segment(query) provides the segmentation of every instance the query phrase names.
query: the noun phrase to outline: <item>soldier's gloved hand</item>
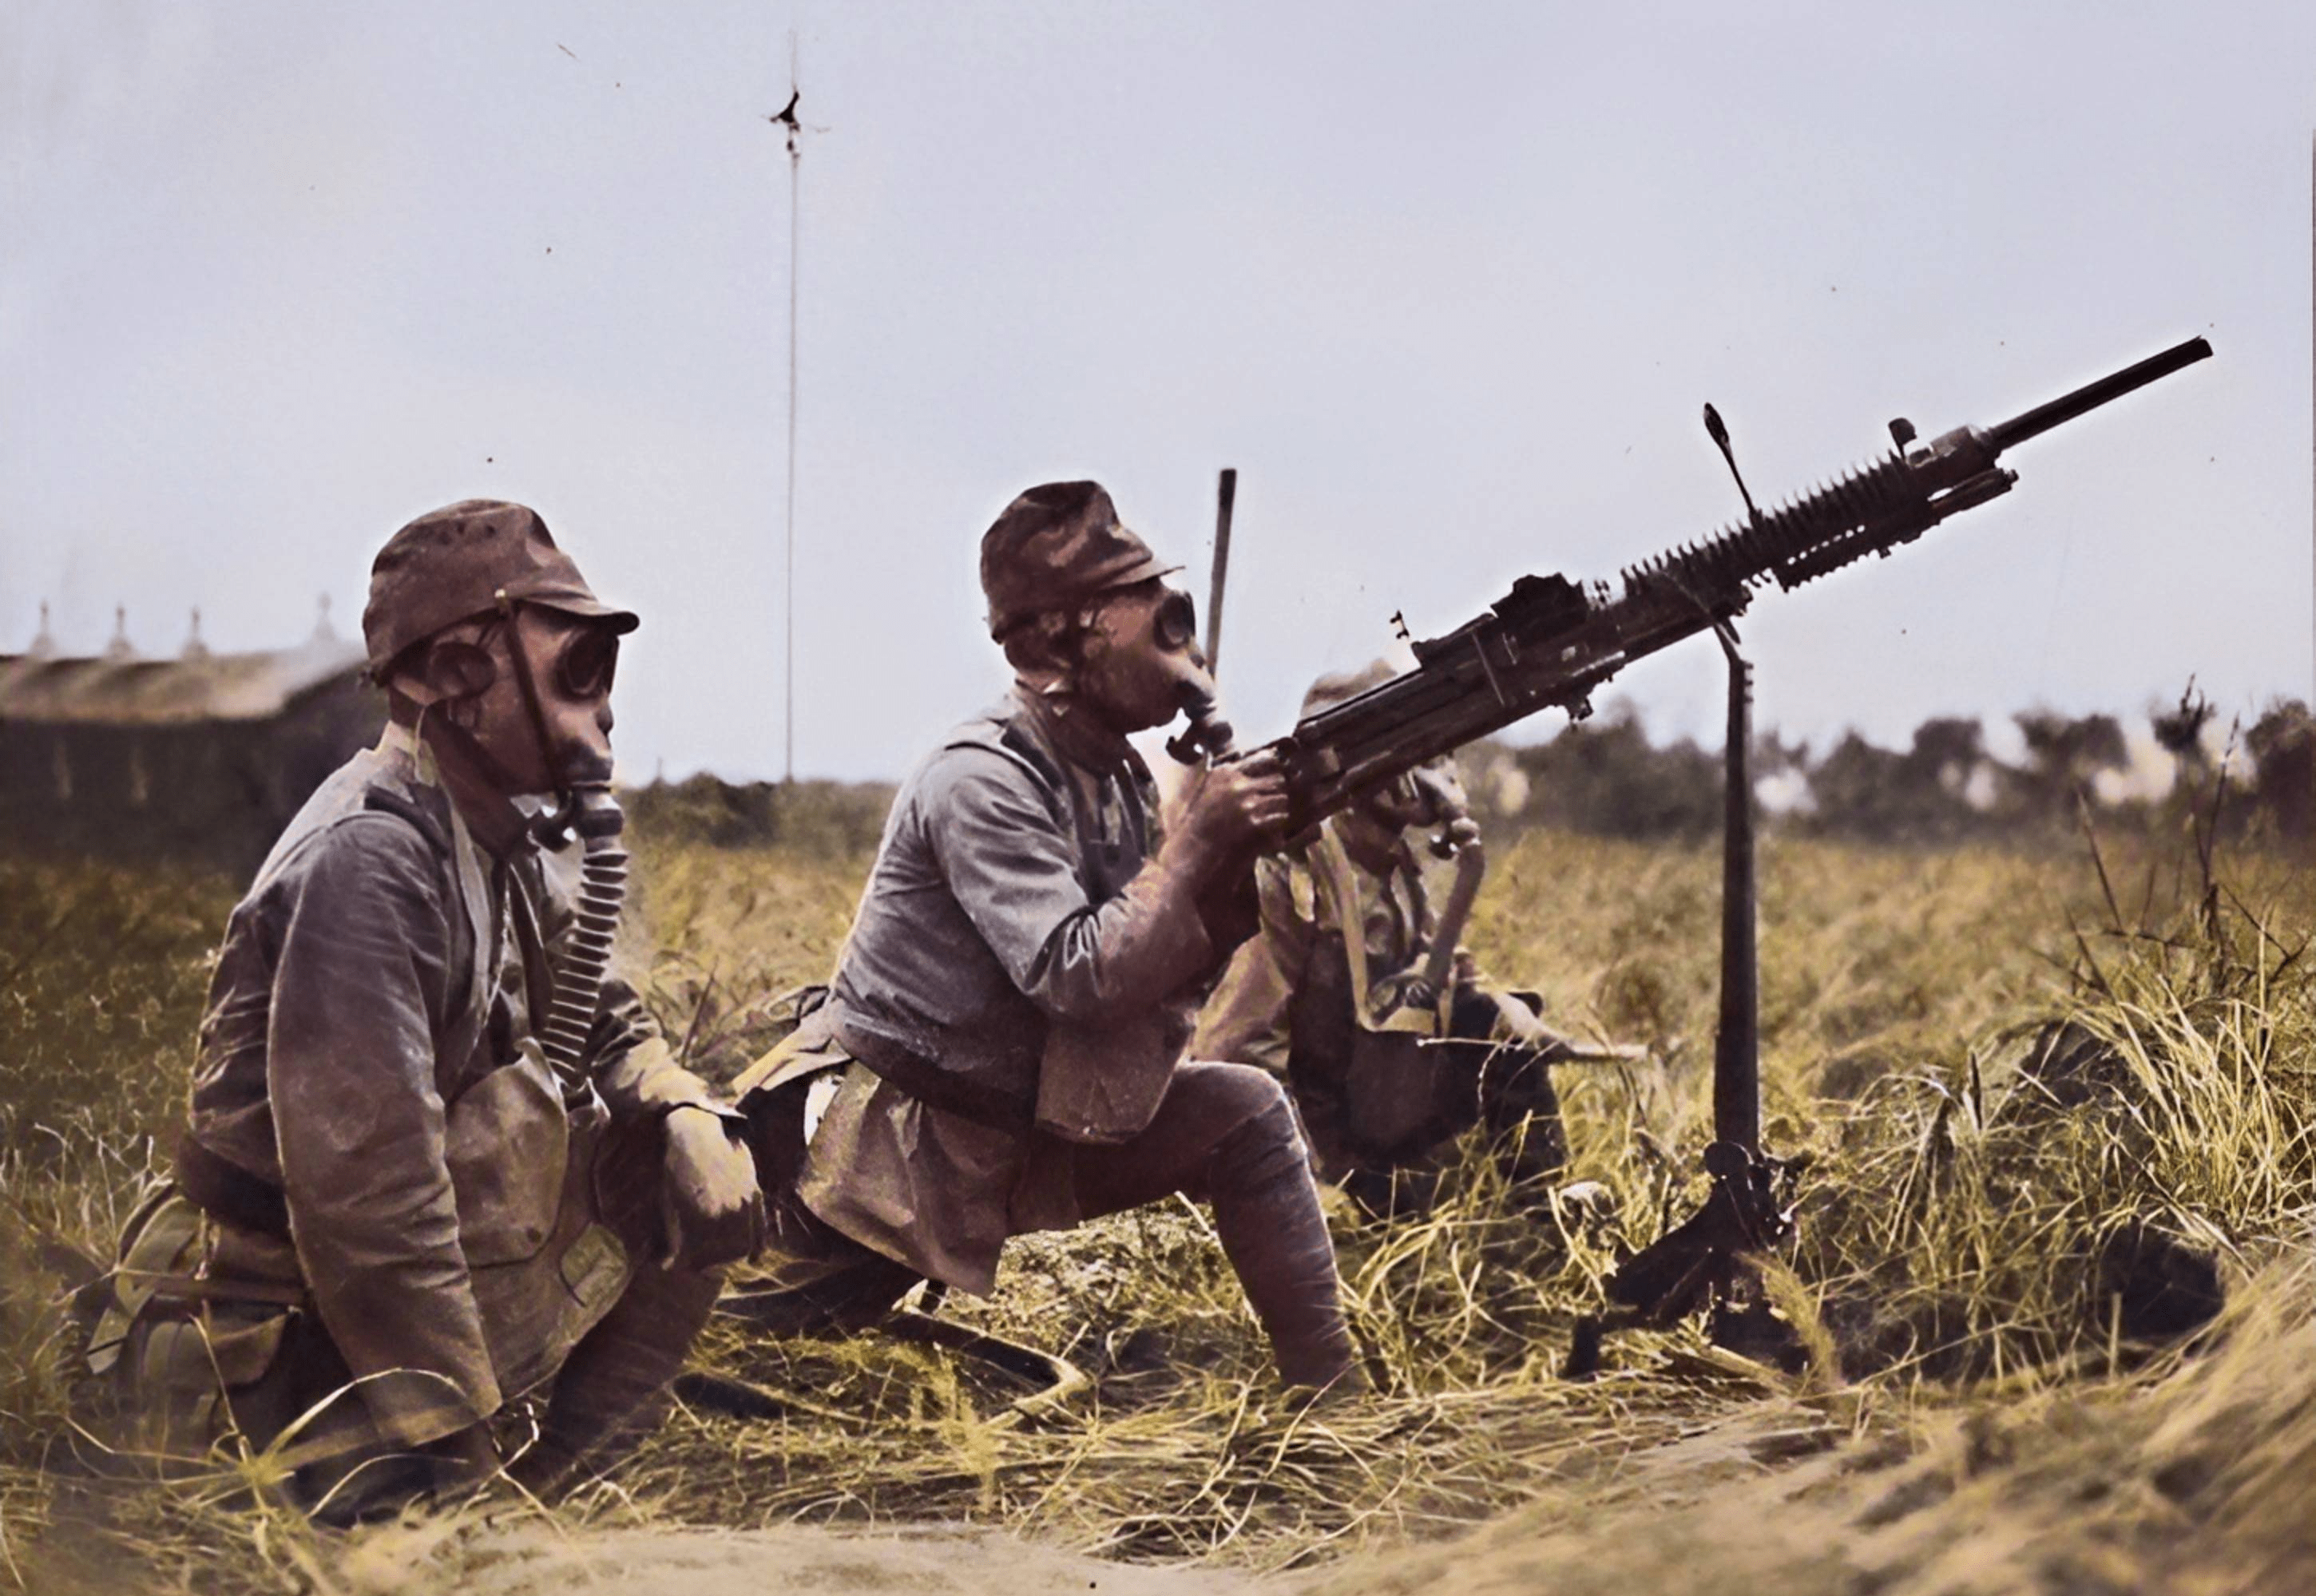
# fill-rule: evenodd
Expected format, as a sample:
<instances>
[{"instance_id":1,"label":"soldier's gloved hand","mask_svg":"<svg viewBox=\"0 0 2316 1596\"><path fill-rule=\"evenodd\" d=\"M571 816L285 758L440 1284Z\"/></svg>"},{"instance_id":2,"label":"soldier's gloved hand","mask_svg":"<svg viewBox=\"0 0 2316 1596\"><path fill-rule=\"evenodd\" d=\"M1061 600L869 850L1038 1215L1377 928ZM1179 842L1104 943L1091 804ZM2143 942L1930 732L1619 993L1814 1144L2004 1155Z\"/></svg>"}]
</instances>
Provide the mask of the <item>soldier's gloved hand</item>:
<instances>
[{"instance_id":1,"label":"soldier's gloved hand","mask_svg":"<svg viewBox=\"0 0 2316 1596\"><path fill-rule=\"evenodd\" d=\"M1264 749L1240 760L1216 765L1193 776L1184 794L1166 847L1202 878L1277 841L1289 816L1286 774L1275 752Z\"/></svg>"},{"instance_id":2,"label":"soldier's gloved hand","mask_svg":"<svg viewBox=\"0 0 2316 1596\"><path fill-rule=\"evenodd\" d=\"M1399 1006L1410 1008L1426 1010L1437 1008L1439 994L1432 984L1420 974L1410 974L1396 994Z\"/></svg>"},{"instance_id":3,"label":"soldier's gloved hand","mask_svg":"<svg viewBox=\"0 0 2316 1596\"><path fill-rule=\"evenodd\" d=\"M687 1105L669 1113L664 1119L665 1157L662 1201L669 1266L699 1270L755 1255L766 1242L767 1213L752 1153L723 1117L709 1110Z\"/></svg>"}]
</instances>

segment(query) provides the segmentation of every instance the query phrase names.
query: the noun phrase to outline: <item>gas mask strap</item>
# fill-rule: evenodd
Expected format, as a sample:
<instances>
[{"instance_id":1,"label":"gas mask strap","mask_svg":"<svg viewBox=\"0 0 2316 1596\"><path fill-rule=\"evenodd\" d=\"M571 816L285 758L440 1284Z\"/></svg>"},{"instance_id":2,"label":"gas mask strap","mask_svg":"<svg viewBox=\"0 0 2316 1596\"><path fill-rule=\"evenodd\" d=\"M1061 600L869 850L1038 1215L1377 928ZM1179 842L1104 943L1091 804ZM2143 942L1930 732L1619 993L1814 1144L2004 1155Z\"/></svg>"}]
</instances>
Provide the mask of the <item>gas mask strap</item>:
<instances>
[{"instance_id":1,"label":"gas mask strap","mask_svg":"<svg viewBox=\"0 0 2316 1596\"><path fill-rule=\"evenodd\" d=\"M547 847L558 847L568 839L580 803L579 796L556 760L529 656L517 620L517 604L502 587L494 593L496 607L507 625L509 650L512 659L515 677L532 727L542 766L555 782L557 800L554 808L539 815L530 826L534 838Z\"/></svg>"},{"instance_id":2,"label":"gas mask strap","mask_svg":"<svg viewBox=\"0 0 2316 1596\"><path fill-rule=\"evenodd\" d=\"M436 716L429 726L423 708L418 727L413 734L434 759L438 769L457 766L468 779L503 794L496 802L512 820L515 831L520 831L530 822L519 807L502 796L516 789L516 776L477 738L446 716Z\"/></svg>"},{"instance_id":3,"label":"gas mask strap","mask_svg":"<svg viewBox=\"0 0 2316 1596\"><path fill-rule=\"evenodd\" d=\"M528 713L544 767L557 777L541 703L516 617L517 605L502 587L494 592L494 604L507 625L509 643L518 685Z\"/></svg>"}]
</instances>

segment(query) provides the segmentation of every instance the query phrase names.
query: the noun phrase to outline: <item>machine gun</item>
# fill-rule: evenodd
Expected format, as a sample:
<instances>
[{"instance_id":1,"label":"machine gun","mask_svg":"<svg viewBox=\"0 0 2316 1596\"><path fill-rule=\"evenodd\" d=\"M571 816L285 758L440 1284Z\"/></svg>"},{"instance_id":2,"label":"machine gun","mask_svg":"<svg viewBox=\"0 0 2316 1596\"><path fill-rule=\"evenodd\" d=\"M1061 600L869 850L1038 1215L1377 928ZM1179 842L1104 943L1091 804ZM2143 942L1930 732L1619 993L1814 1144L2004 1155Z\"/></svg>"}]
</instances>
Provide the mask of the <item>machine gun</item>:
<instances>
[{"instance_id":1,"label":"machine gun","mask_svg":"<svg viewBox=\"0 0 2316 1596\"><path fill-rule=\"evenodd\" d=\"M1306 716L1271 746L1287 775L1292 831L1303 832L1398 776L1549 706L1587 715L1592 691L1629 663L1704 630L1715 633L1730 665L1720 1023L1715 1048L1715 1140L1704 1154L1711 1191L1699 1210L1621 1265L1607 1282L1608 1311L1579 1319L1565 1372L1581 1379L1598 1369L1604 1334L1633 1326L1664 1327L1706 1307L1715 1340L1792 1365L1800 1349L1765 1299L1754 1261L1789 1240L1793 1225L1786 1188L1795 1167L1764 1156L1760 1138L1752 792L1746 762L1750 738L1750 667L1739 652L1733 622L1767 579L1788 590L1873 554L1886 555L1947 518L2009 492L2018 476L1997 462L2006 450L2213 353L2199 336L1990 428L1962 426L1922 445L1909 421L1892 421L1893 452L1768 513L1758 509L1738 474L1748 519L1706 540L1660 554L1622 572L1620 593L1554 577L1525 577L1484 614L1441 637L1412 643L1418 669ZM1736 473L1725 428L1707 404L1706 427ZM1228 727L1216 720L1210 736L1185 735L1219 755L1228 748Z\"/></svg>"},{"instance_id":2,"label":"machine gun","mask_svg":"<svg viewBox=\"0 0 2316 1596\"><path fill-rule=\"evenodd\" d=\"M1964 425L1924 444L1906 420L1890 422L1893 451L1767 513L1749 506L1750 518L1712 537L1663 553L1622 572L1619 591L1600 581L1583 586L1561 575L1521 577L1488 611L1446 634L1412 643L1419 668L1309 716L1271 745L1288 776L1292 831L1304 830L1400 775L1547 708L1560 707L1578 720L1590 714L1592 692L1630 663L1744 613L1754 590L1770 579L1786 590L1871 554L1886 555L1948 518L2009 492L2018 475L1997 462L2008 449L2212 354L2208 341L2198 336L1990 428Z\"/></svg>"}]
</instances>

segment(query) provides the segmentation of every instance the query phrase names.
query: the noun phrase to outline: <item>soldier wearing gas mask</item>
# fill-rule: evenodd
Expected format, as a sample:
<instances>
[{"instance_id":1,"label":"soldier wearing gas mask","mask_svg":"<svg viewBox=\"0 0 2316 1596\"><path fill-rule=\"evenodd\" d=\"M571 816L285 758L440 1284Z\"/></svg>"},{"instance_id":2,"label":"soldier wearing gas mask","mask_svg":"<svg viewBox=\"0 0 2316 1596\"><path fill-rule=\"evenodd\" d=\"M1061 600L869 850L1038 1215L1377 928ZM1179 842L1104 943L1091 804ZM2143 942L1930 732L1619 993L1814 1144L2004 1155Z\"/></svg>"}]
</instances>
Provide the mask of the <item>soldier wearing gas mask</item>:
<instances>
[{"instance_id":1,"label":"soldier wearing gas mask","mask_svg":"<svg viewBox=\"0 0 2316 1596\"><path fill-rule=\"evenodd\" d=\"M1376 1216L1425 1210L1432 1202L1445 1155L1457 1135L1483 1126L1492 1139L1499 1167L1518 1195L1542 1197L1542 1181L1566 1164L1566 1142L1548 1065L1571 1054L1571 1044L1540 1024L1540 998L1490 987L1456 941L1484 868L1479 833L1451 759L1440 759L1384 786L1324 823L1298 853L1266 857L1258 867L1261 934L1241 950L1202 1018L1194 1048L1260 1064L1288 1083L1327 1180L1340 1183L1362 1207ZM1394 672L1380 660L1361 671L1322 678L1305 697L1305 717L1379 685ZM1425 853L1457 859L1457 881L1443 913L1434 910L1424 866Z\"/></svg>"},{"instance_id":2,"label":"soldier wearing gas mask","mask_svg":"<svg viewBox=\"0 0 2316 1596\"><path fill-rule=\"evenodd\" d=\"M129 1224L112 1294L90 1344L93 1386L127 1450L196 1458L232 1427L254 1448L277 1447L293 1499L342 1520L489 1476L513 1450L519 1478L548 1489L636 1432L709 1311L724 1264L762 1244L764 1210L738 1120L681 1068L632 992L606 973L624 864L610 793L610 696L619 642L637 618L598 600L534 511L514 504L466 501L412 521L376 557L363 623L371 675L388 693L391 720L380 741L328 778L287 828L228 922L204 1020L174 1178ZM494 1421L517 1397L551 1391L535 1434ZM542 853L543 839L583 857L575 904ZM560 795L544 815L517 800Z\"/></svg>"},{"instance_id":3,"label":"soldier wearing gas mask","mask_svg":"<svg viewBox=\"0 0 2316 1596\"><path fill-rule=\"evenodd\" d=\"M1160 832L1151 776L1127 738L1213 702L1188 598L1093 482L1031 487L1011 503L984 536L980 567L992 629L1017 675L1009 698L952 732L900 787L824 1008L741 1082L766 1167L794 1167L793 1201L779 1205L776 1248L826 1264L821 1299L866 1323L922 1277L985 1295L1006 1239L1183 1194L1211 1205L1216 1233L1270 1341L1279 1377L1290 1388L1349 1389L1359 1382L1307 1148L1280 1086L1259 1068L1183 1060L1197 1007L1236 943L1253 929L1252 862L1287 815L1282 773L1267 757L1199 768Z\"/></svg>"}]
</instances>

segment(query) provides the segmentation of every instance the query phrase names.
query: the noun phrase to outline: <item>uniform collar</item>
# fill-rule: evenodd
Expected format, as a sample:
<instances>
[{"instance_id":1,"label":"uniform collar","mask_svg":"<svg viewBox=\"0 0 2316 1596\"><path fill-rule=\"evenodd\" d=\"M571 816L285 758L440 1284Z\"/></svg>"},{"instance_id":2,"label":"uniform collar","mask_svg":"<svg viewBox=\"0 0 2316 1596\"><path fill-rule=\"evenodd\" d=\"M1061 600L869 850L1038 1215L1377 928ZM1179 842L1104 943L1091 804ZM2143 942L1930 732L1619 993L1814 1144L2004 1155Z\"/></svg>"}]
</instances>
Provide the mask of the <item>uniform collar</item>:
<instances>
[{"instance_id":1,"label":"uniform collar","mask_svg":"<svg viewBox=\"0 0 2316 1596\"><path fill-rule=\"evenodd\" d=\"M407 762L411 767L414 779L423 785L440 786L440 770L432 750L417 736L413 729L388 720L373 751L386 758Z\"/></svg>"},{"instance_id":2,"label":"uniform collar","mask_svg":"<svg viewBox=\"0 0 2316 1596\"><path fill-rule=\"evenodd\" d=\"M415 784L440 791L460 847L480 847L494 859L512 856L533 847L524 812L510 802L500 800L501 812L484 817L486 823L479 831L458 799L457 790L445 781L436 748L413 728L389 721L382 732L375 752L403 766Z\"/></svg>"},{"instance_id":3,"label":"uniform collar","mask_svg":"<svg viewBox=\"0 0 2316 1596\"><path fill-rule=\"evenodd\" d=\"M1042 692L1025 682L1015 688L1014 697L1055 750L1068 762L1094 772L1130 776L1138 762L1130 744L1076 695L1065 691Z\"/></svg>"}]
</instances>

